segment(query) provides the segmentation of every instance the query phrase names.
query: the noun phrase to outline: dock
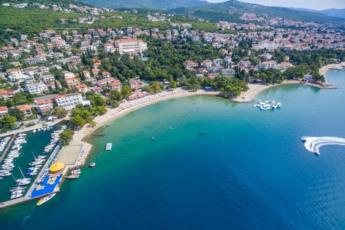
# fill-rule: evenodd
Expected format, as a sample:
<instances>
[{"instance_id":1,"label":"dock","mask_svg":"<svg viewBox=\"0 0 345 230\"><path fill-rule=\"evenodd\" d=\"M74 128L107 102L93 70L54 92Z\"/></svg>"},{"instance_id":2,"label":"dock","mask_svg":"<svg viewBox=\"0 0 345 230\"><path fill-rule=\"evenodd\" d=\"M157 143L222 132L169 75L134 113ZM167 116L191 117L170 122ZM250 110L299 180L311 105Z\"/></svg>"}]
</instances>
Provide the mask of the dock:
<instances>
[{"instance_id":1,"label":"dock","mask_svg":"<svg viewBox=\"0 0 345 230\"><path fill-rule=\"evenodd\" d=\"M32 197L32 194L38 183L38 181L44 178L47 172L49 167L56 157L60 150L61 146L58 144L55 148L50 156L45 163L40 172L24 196L19 198L10 200L3 202L0 203L0 209L5 208L7 208L16 205L26 202L36 199L37 199L55 192L59 191L58 186L56 186L53 192L46 193L38 196ZM59 181L60 185L61 181Z\"/></svg>"},{"instance_id":2,"label":"dock","mask_svg":"<svg viewBox=\"0 0 345 230\"><path fill-rule=\"evenodd\" d=\"M13 143L13 142L15 139L17 135L18 134L13 134L11 138L3 152L0 156L0 163L3 161L10 149Z\"/></svg>"}]
</instances>

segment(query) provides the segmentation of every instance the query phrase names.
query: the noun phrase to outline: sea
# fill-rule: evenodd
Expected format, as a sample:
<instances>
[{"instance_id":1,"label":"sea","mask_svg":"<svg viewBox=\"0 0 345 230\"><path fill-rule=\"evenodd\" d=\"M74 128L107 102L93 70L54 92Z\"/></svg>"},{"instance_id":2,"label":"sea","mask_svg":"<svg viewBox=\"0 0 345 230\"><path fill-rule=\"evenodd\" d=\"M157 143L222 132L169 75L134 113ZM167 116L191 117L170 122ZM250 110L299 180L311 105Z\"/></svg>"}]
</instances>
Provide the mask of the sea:
<instances>
[{"instance_id":1,"label":"sea","mask_svg":"<svg viewBox=\"0 0 345 230\"><path fill-rule=\"evenodd\" d=\"M122 229L144 230L169 229L227 229L345 229L345 146L327 146L322 148L320 157L305 150L301 140L301 136L330 136L345 137L345 71L329 71L326 80L336 85L339 89L323 90L301 85L287 85L270 89L260 94L258 100L275 99L283 104L280 110L262 112L253 107L254 102L241 104L232 102L226 99L208 96L197 96L168 100L141 109L125 116L96 131L89 140L94 146L89 161L98 164L95 168L83 168L80 179L73 181L65 181L58 195L42 206L38 207L32 202L0 211L0 229L51 229ZM113 143L112 151L104 151L107 142Z\"/></svg>"}]
</instances>

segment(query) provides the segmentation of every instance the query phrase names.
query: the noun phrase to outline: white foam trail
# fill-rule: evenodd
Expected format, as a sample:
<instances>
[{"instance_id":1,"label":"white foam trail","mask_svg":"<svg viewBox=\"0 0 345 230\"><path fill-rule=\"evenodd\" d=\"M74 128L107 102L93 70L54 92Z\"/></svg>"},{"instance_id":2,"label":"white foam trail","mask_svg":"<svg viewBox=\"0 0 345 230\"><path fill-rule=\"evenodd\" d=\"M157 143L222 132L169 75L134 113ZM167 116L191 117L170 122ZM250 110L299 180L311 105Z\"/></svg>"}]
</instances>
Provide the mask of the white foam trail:
<instances>
[{"instance_id":1,"label":"white foam trail","mask_svg":"<svg viewBox=\"0 0 345 230\"><path fill-rule=\"evenodd\" d=\"M303 137L301 138L304 143L305 148L309 151L318 155L320 155L320 148L324 146L331 145L338 145L345 146L345 138L333 137Z\"/></svg>"}]
</instances>

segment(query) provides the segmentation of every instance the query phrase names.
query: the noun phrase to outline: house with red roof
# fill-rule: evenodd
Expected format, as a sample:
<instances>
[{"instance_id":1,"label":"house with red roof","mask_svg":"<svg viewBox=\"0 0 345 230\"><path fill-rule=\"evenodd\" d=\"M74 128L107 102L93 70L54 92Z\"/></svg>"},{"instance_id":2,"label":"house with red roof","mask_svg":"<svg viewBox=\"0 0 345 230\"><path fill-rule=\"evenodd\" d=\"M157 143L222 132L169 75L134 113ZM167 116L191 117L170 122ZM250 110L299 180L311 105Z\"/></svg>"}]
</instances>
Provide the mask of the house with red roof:
<instances>
[{"instance_id":1,"label":"house with red roof","mask_svg":"<svg viewBox=\"0 0 345 230\"><path fill-rule=\"evenodd\" d=\"M5 106L0 106L0 116L1 118L7 115L8 113L8 108Z\"/></svg>"},{"instance_id":2,"label":"house with red roof","mask_svg":"<svg viewBox=\"0 0 345 230\"><path fill-rule=\"evenodd\" d=\"M17 109L23 113L25 117L29 117L30 116L33 114L32 111L32 106L27 104L23 104L25 105L19 105L15 107Z\"/></svg>"}]
</instances>

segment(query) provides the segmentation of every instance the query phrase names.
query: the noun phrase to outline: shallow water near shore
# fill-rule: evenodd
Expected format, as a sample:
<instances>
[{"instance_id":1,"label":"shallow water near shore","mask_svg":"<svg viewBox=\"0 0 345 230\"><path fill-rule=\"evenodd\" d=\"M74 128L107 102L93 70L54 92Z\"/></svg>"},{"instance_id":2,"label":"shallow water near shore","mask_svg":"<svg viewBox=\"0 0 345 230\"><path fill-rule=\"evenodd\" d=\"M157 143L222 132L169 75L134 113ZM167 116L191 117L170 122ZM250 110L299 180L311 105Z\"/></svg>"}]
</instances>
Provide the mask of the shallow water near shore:
<instances>
[{"instance_id":1,"label":"shallow water near shore","mask_svg":"<svg viewBox=\"0 0 345 230\"><path fill-rule=\"evenodd\" d=\"M300 140L301 136L334 136L345 137L345 71L330 71L327 79L338 86L338 90L320 90L306 86L290 85L273 88L259 95L260 99L274 99L282 102L282 109L274 112L261 112L252 107L253 103L243 104L234 103L224 99L207 96L198 96L174 99L149 106L127 115L98 130L91 140L95 147L90 160L96 162L97 167L93 169L85 168L79 180L71 182L67 181L63 184L62 191L53 199L41 207L36 207L34 202L5 210L0 210L0 229L121 229L345 229L345 147L332 146L321 148L321 155L317 157L305 150ZM113 142L113 150L109 152L104 151L104 145L108 142Z\"/></svg>"}]
</instances>

